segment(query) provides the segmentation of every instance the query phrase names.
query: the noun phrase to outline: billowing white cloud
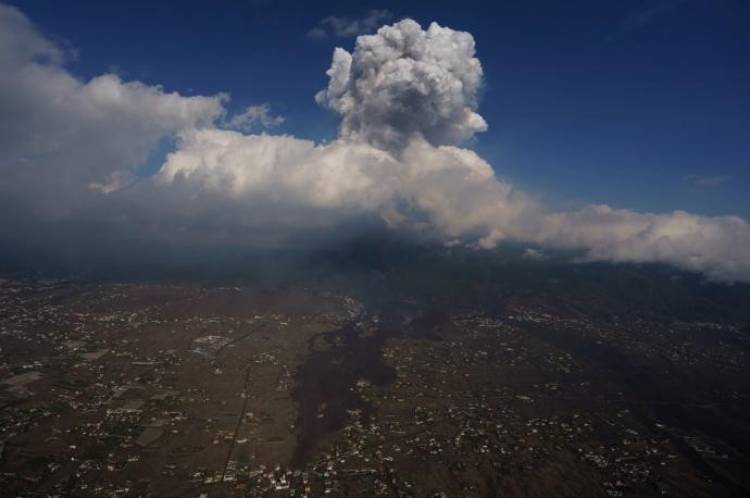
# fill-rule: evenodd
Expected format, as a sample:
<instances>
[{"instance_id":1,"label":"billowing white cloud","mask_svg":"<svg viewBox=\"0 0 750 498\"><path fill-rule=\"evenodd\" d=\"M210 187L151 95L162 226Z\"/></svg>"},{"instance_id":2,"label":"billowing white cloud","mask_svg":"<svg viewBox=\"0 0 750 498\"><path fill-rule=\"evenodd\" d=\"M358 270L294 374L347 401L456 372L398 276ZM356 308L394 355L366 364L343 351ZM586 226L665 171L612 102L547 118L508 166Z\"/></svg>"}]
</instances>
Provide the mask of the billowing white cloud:
<instances>
[{"instance_id":1,"label":"billowing white cloud","mask_svg":"<svg viewBox=\"0 0 750 498\"><path fill-rule=\"evenodd\" d=\"M115 74L105 74L84 82L74 77L63 66L66 52L40 34L24 15L15 8L0 4L0 170L5 185L12 184L15 191L7 194L23 195L38 208L54 211L66 208L65 203L76 203L91 185L111 184L112 175L120 177L132 168L144 162L155 145L165 137L185 129L209 125L223 113L224 96L202 97L187 97L139 82L124 82Z\"/></svg>"},{"instance_id":2,"label":"billowing white cloud","mask_svg":"<svg viewBox=\"0 0 750 498\"><path fill-rule=\"evenodd\" d=\"M665 214L640 213L628 210L614 209L605 205L595 205L575 212L547 214L544 218L543 230L533 236L536 241L557 247L566 247L586 250L588 260L643 263L650 262L666 263L688 270L704 273L717 280L738 280L750 282L750 224L738 216L724 216L710 217L694 215L681 211Z\"/></svg>"},{"instance_id":3,"label":"billowing white cloud","mask_svg":"<svg viewBox=\"0 0 750 498\"><path fill-rule=\"evenodd\" d=\"M395 160L388 154L364 144L336 141L327 145L317 145L312 141L283 136L259 135L245 135L232 131L213 129L202 129L183 133L177 150L169 155L155 180L161 185L181 183L254 204L263 203L296 204L307 208L344 208L362 210L377 210L389 197L396 180L388 177L398 170Z\"/></svg>"},{"instance_id":4,"label":"billowing white cloud","mask_svg":"<svg viewBox=\"0 0 750 498\"><path fill-rule=\"evenodd\" d=\"M487 127L476 111L482 72L471 35L432 24L426 31L410 19L380 29L375 35L358 37L353 53L335 49L328 87L316 99L342 117L340 136L325 145L285 135L249 134L241 132L267 119L266 128L275 123L269 109L259 106L226 120L225 96L187 97L138 82L126 82L110 73L83 83L64 68L65 52L45 38L14 7L0 7L0 195L17 209L66 220L98 220L141 228L140 237L200 237L217 243L283 241L335 233L345 226L379 223L429 235L450 244L462 243L489 249L504 241L521 241L539 248L579 249L587 260L666 263L720 280L750 281L750 223L736 216L708 217L685 213L649 214L596 205L574 211L554 212L497 177L491 166L471 150L460 147L461 142ZM165 137L176 137L175 147L156 174L144 178L133 171ZM14 215L0 216L0 225ZM527 252L530 259L543 253Z\"/></svg>"},{"instance_id":5,"label":"billowing white cloud","mask_svg":"<svg viewBox=\"0 0 750 498\"><path fill-rule=\"evenodd\" d=\"M375 35L358 36L353 54L339 48L335 50L332 64L327 73L330 78L328 87L317 94L316 99L342 116L341 136L370 143L378 147L394 151L402 150L413 138L422 137L434 145L461 143L475 133L486 130L488 124L476 112L478 93L482 79L482 67L475 55L474 39L469 33L457 31L433 23L424 31L416 21L405 19L393 25L380 28Z\"/></svg>"},{"instance_id":6,"label":"billowing white cloud","mask_svg":"<svg viewBox=\"0 0 750 498\"><path fill-rule=\"evenodd\" d=\"M273 204L299 207L308 212L312 209L340 210L345 217L366 214L381 218L389 224L436 231L447 236L457 237L480 230L489 223L512 225L514 220L533 205L496 178L490 166L471 151L450 146L435 147L423 141L412 141L399 158L366 143L339 140L323 145L287 136L249 135L219 129L204 129L183 133L177 150L169 155L155 181L160 185L188 185L199 191L216 193L236 199L245 204Z\"/></svg>"},{"instance_id":7,"label":"billowing white cloud","mask_svg":"<svg viewBox=\"0 0 750 498\"><path fill-rule=\"evenodd\" d=\"M503 241L526 241L549 247L584 250L587 260L626 262L660 262L703 273L719 280L750 280L750 224L738 217L704 217L681 212L660 215L613 209L607 206L598 205L571 212L552 212L497 178L489 165L471 151L451 146L435 147L424 141L413 140L399 157L365 143L338 140L324 146L291 137L261 135L249 136L222 130L202 130L185 134L177 151L170 155L158 176L161 186L189 185L190 189L233 198L243 205L250 219L253 206L280 206L287 212L297 210L296 223L286 229L300 229L314 211L325 212L332 226L351 217L368 216L384 220L387 224L430 233L448 240L475 241L480 248L491 249ZM265 218L254 223L268 223Z\"/></svg>"}]
</instances>

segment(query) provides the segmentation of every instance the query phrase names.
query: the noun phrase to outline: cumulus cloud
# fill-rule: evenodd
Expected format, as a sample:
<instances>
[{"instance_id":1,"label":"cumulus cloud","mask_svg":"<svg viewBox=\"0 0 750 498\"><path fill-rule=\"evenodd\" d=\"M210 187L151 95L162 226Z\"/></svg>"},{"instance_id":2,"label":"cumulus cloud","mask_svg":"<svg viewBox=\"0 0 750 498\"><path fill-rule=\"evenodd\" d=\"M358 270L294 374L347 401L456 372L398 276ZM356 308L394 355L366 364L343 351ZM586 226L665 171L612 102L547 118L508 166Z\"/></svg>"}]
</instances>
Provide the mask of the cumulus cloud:
<instances>
[{"instance_id":1,"label":"cumulus cloud","mask_svg":"<svg viewBox=\"0 0 750 498\"><path fill-rule=\"evenodd\" d=\"M227 130L205 129L182 133L178 149L169 156L155 180L161 185L188 185L192 189L229 196L245 204L296 207L308 214L315 209L340 212L340 217L364 215L381 219L389 225L431 231L447 236L461 236L479 229L489 221L509 224L530 205L521 195L514 193L509 185L498 180L488 164L471 151L450 146L435 147L423 141L412 141L399 157L364 142L339 140L323 145L291 137L266 135L245 135Z\"/></svg>"},{"instance_id":2,"label":"cumulus cloud","mask_svg":"<svg viewBox=\"0 0 750 498\"><path fill-rule=\"evenodd\" d=\"M253 105L249 106L242 112L235 115L225 123L228 128L244 132L251 132L261 130L274 128L284 123L285 119L284 117L272 114L270 104L266 103L259 105Z\"/></svg>"},{"instance_id":3,"label":"cumulus cloud","mask_svg":"<svg viewBox=\"0 0 750 498\"><path fill-rule=\"evenodd\" d=\"M83 82L64 69L65 52L44 37L15 8L0 6L0 196L16 210L0 218L0 225L23 213L68 221L95 220L117 227L126 224L133 237L164 237L179 241L200 238L217 243L302 241L342 232L341 227L387 226L427 235L450 244L464 244L489 249L504 241L524 242L537 247L581 250L583 260L666 263L720 280L750 280L750 223L738 217L705 217L678 211L667 214L640 213L597 204L574 211L554 212L496 175L489 163L460 144L487 126L476 110L483 73L470 34L432 24L425 30L409 19L358 38L352 53L336 48L330 70L328 87L315 98L342 118L339 138L323 144L290 136L247 133L257 126L269 128L278 122L262 104L227 120L224 95L188 97L140 82L127 82L110 73ZM175 138L174 146L154 176L138 175L137 168L165 138ZM528 252L526 257L535 258L542 252Z\"/></svg>"},{"instance_id":4,"label":"cumulus cloud","mask_svg":"<svg viewBox=\"0 0 750 498\"><path fill-rule=\"evenodd\" d=\"M33 200L34 207L55 211L66 208L64 201L71 203L84 194L89 185L111 184L112 175L121 175L145 161L153 147L165 137L187 129L211 124L223 111L224 96L201 97L187 97L139 82L124 82L115 74L105 74L83 82L64 69L65 52L42 35L17 8L0 5L0 150L0 172L6 185L13 185L13 191L4 194Z\"/></svg>"},{"instance_id":5,"label":"cumulus cloud","mask_svg":"<svg viewBox=\"0 0 750 498\"><path fill-rule=\"evenodd\" d=\"M640 213L628 210L614 209L605 205L595 205L575 212L546 214L544 218L543 229L532 237L537 242L554 246L585 250L587 260L640 263L657 262L670 264L687 270L704 273L714 279L730 281L737 280L750 282L750 223L737 216L706 217L679 211L667 214Z\"/></svg>"},{"instance_id":6,"label":"cumulus cloud","mask_svg":"<svg viewBox=\"0 0 750 498\"><path fill-rule=\"evenodd\" d=\"M376 34L358 37L352 54L341 48L335 50L331 66L327 73L330 79L328 87L317 94L316 100L342 116L340 135L345 138L364 141L381 148L394 151L402 149L414 138L423 138L434 145L457 144L488 128L486 122L475 110L478 104L478 93L482 79L482 67L475 55L474 39L469 33L452 30L432 23L426 31L415 21L407 19L390 26L381 27Z\"/></svg>"},{"instance_id":7,"label":"cumulus cloud","mask_svg":"<svg viewBox=\"0 0 750 498\"><path fill-rule=\"evenodd\" d=\"M374 9L369 11L366 15L360 18L355 18L343 16L330 16L325 18L316 26L307 33L309 38L326 38L329 36L333 36L341 38L351 37L372 32L385 22L390 21L393 16L388 10L383 9L381 10Z\"/></svg>"},{"instance_id":8,"label":"cumulus cloud","mask_svg":"<svg viewBox=\"0 0 750 498\"><path fill-rule=\"evenodd\" d=\"M353 217L380 218L388 224L430 234L448 240L474 241L479 248L491 249L503 241L529 241L548 247L583 250L585 260L639 263L660 262L703 273L717 280L750 280L750 224L738 217L703 217L679 211L662 215L621 210L599 205L570 212L552 212L497 178L489 165L472 151L451 146L435 147L424 141L412 141L399 157L365 143L340 140L324 145L289 137L261 135L249 136L222 130L203 130L183 135L179 149L169 156L157 179L163 187L188 185L190 189L234 198L250 212L259 207L281 207L292 222L286 229L297 230L306 225L313 213L326 215L315 226L329 229ZM537 250L526 257L537 257L543 254ZM256 218L255 223L265 224L268 220Z\"/></svg>"}]
</instances>

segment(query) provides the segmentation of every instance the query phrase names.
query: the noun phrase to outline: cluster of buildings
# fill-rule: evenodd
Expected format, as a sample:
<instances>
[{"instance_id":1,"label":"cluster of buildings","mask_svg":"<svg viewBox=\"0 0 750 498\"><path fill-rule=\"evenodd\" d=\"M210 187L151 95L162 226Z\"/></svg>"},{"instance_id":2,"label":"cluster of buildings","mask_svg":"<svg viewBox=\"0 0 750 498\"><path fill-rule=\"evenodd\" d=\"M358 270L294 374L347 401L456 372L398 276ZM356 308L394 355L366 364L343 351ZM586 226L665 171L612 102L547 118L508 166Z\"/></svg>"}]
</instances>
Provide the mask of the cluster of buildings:
<instances>
[{"instance_id":1,"label":"cluster of buildings","mask_svg":"<svg viewBox=\"0 0 750 498\"><path fill-rule=\"evenodd\" d=\"M679 494L687 488L709 495L713 485L744 461L742 453L714 434L675 424L670 403L681 409L715 403L743 403L747 398L739 385L722 391L679 393L657 400L629 377L626 360L637 361L639 375L653 366L684 375L738 375L748 367L744 337L737 326L620 318L602 323L591 317L516 304L493 315L476 310L458 310L433 324L431 334L411 334L410 324L424 316L417 312L404 313L403 333L385 332L379 316L351 297L331 293L316 297L327 302L324 313L299 312L285 302L260 305L267 300L234 288L206 289L188 286L106 285L1 281L0 286L0 488L10 496L205 496L482 496L501 492L542 496L550 490L563 494L591 491L610 496ZM332 367L326 376L301 385L299 375L314 354L323 354ZM352 356L364 347L375 347L380 377L360 369ZM330 389L332 375L345 379L346 397ZM300 392L300 385L316 390L309 413L302 409L308 392Z\"/></svg>"}]
</instances>

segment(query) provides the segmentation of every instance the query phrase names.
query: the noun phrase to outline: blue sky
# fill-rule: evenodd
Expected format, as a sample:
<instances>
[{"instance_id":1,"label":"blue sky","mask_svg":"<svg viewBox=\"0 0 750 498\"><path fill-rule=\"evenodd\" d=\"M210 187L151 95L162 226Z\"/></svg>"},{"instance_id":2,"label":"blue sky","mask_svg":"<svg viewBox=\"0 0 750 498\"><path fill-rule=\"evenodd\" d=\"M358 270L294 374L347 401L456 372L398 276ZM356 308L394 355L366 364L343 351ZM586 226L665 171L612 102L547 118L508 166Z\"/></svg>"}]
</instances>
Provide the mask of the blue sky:
<instances>
[{"instance_id":1,"label":"blue sky","mask_svg":"<svg viewBox=\"0 0 750 498\"><path fill-rule=\"evenodd\" d=\"M277 131L320 140L334 138L338 119L314 103L313 94L327 85L326 71L335 45L351 49L353 38L311 38L307 33L328 16L362 17L371 9L388 9L394 18L410 17L425 25L431 21L473 33L486 78L479 110L490 126L472 145L504 178L555 205L566 207L599 202L618 207L660 212L681 209L703 214L737 214L750 218L750 3L741 0L627 1L604 0L540 1L372 3L208 0L173 2L30 1L10 2L23 10L45 34L74 48L79 56L68 67L85 79L113 69L127 79L135 79L187 94L230 93L232 110L267 102L287 120Z\"/></svg>"}]
</instances>

